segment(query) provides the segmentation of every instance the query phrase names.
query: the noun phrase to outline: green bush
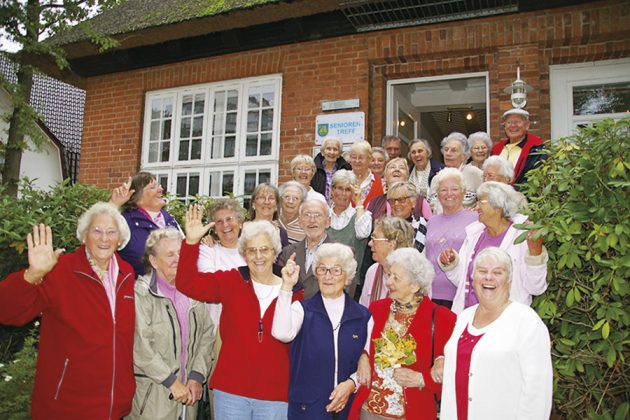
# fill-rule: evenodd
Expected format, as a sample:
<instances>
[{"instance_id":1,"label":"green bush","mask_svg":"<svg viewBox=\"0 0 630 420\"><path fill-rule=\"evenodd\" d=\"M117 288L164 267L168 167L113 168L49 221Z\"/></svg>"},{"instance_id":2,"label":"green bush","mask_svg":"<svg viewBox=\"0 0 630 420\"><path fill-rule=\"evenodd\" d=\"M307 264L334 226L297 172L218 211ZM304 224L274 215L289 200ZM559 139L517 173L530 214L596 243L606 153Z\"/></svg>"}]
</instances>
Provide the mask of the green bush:
<instances>
[{"instance_id":1,"label":"green bush","mask_svg":"<svg viewBox=\"0 0 630 420\"><path fill-rule=\"evenodd\" d=\"M15 420L28 419L30 410L30 400L36 367L37 350L36 345L38 341L39 332L36 326L25 338L22 349L16 353L11 361L0 364L0 394L2 398L0 402L0 418L10 420Z\"/></svg>"},{"instance_id":2,"label":"green bush","mask_svg":"<svg viewBox=\"0 0 630 420\"><path fill-rule=\"evenodd\" d=\"M525 192L530 201L529 213L535 225L545 237L545 244L549 252L549 290L534 301L534 306L551 331L554 371L554 413L572 419L626 419L630 406L630 372L627 366L630 318L628 314L630 287L628 280L630 276L630 180L628 174L630 167L630 118L619 121L607 120L592 127L582 128L576 136L551 143L546 163L530 173Z\"/></svg>"}]
</instances>

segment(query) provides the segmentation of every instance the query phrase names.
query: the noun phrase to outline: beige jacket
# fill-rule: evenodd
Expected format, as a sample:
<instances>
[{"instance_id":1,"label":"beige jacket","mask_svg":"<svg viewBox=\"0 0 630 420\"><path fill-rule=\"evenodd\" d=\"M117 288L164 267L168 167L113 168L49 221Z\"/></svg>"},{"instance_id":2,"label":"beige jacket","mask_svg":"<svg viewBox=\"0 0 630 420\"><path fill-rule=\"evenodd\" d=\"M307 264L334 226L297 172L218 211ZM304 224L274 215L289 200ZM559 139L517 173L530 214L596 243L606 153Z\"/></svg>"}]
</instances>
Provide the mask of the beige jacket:
<instances>
[{"instance_id":1,"label":"beige jacket","mask_svg":"<svg viewBox=\"0 0 630 420\"><path fill-rule=\"evenodd\" d=\"M136 391L134 396L132 410L127 419L176 420L181 416L184 406L169 399L169 387L180 375L181 346L180 327L174 307L170 300L158 293L156 276L150 273L137 278L135 289L135 303L136 321L134 343L134 370L136 381ZM213 330L208 305L191 299L188 314L188 325L189 333L187 344L186 377L202 383L206 381L211 365L211 351L214 341ZM186 419L195 419L197 404L186 407Z\"/></svg>"}]
</instances>

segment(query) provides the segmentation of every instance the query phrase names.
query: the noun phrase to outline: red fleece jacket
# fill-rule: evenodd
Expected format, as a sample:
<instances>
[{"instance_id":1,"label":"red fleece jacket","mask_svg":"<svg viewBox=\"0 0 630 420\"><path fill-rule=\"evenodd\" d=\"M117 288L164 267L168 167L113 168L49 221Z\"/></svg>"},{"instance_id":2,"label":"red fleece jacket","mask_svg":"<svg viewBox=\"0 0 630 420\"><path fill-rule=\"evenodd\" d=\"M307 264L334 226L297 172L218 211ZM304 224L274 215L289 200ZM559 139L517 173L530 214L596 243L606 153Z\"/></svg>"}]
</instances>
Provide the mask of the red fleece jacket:
<instances>
[{"instance_id":1,"label":"red fleece jacket","mask_svg":"<svg viewBox=\"0 0 630 420\"><path fill-rule=\"evenodd\" d=\"M133 374L133 346L135 318L134 303L134 274L131 266L117 256L119 268L116 290L116 315L114 321L104 287L88 262L83 246L73 252L62 256L40 285L32 285L23 279L24 271L14 273L0 283L0 324L22 325L30 321L41 313L41 329L35 383L32 397L31 412L33 419L119 419L129 413L135 389L135 380Z\"/></svg>"},{"instance_id":2,"label":"red fleece jacket","mask_svg":"<svg viewBox=\"0 0 630 420\"><path fill-rule=\"evenodd\" d=\"M217 364L209 386L224 392L255 399L288 402L289 370L289 345L276 340L271 333L276 300L272 302L261 319L258 299L254 291L247 267L212 273L200 273L197 269L199 245L189 245L183 240L175 283L179 290L191 298L201 301L223 304L220 322L220 330L222 345ZM293 300L302 299L302 291L293 294Z\"/></svg>"}]
</instances>

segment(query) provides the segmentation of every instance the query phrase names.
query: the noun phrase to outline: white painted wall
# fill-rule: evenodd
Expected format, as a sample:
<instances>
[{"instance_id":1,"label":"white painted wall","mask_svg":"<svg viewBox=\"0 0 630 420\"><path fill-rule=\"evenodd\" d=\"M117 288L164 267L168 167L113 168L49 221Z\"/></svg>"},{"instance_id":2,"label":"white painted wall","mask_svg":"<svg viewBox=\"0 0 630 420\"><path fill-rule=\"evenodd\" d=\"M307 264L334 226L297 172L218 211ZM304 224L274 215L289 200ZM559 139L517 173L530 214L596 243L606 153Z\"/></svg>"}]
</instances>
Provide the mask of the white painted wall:
<instances>
[{"instance_id":1,"label":"white painted wall","mask_svg":"<svg viewBox=\"0 0 630 420\"><path fill-rule=\"evenodd\" d=\"M20 177L27 177L34 181L34 185L43 190L48 190L63 180L61 160L61 151L53 141L42 131L46 139L45 143L38 149L35 149L34 144L30 138L26 139L30 149L26 151L22 154ZM0 89L0 116L4 117L8 115L12 112L12 104L7 93L4 89ZM4 118L0 118L0 141L6 144L8 133L8 124Z\"/></svg>"}]
</instances>

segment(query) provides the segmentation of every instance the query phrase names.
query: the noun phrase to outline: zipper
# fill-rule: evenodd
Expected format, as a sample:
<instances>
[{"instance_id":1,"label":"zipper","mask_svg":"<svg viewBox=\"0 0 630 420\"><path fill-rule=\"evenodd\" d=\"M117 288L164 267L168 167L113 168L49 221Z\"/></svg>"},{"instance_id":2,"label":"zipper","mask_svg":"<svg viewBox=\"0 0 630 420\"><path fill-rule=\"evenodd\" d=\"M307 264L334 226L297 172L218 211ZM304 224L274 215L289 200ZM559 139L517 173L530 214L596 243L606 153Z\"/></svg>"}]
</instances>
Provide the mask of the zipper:
<instances>
[{"instance_id":1,"label":"zipper","mask_svg":"<svg viewBox=\"0 0 630 420\"><path fill-rule=\"evenodd\" d=\"M173 348L175 360L177 360L177 345L176 332L173 318L171 314L169 305L167 303L166 306L166 310L171 324L172 330L172 335L174 348Z\"/></svg>"},{"instance_id":2,"label":"zipper","mask_svg":"<svg viewBox=\"0 0 630 420\"><path fill-rule=\"evenodd\" d=\"M187 362L192 361L193 357L193 349L195 349L197 334L197 330L198 326L197 324L196 313L192 311L192 318L194 325L192 340L192 342L189 342L189 350L187 354Z\"/></svg>"},{"instance_id":3,"label":"zipper","mask_svg":"<svg viewBox=\"0 0 630 420\"><path fill-rule=\"evenodd\" d=\"M141 416L143 413L145 408L148 401L148 399L152 390L152 388L154 384L155 383L151 382L143 400L139 413Z\"/></svg>"},{"instance_id":4,"label":"zipper","mask_svg":"<svg viewBox=\"0 0 630 420\"><path fill-rule=\"evenodd\" d=\"M64 362L64 364L62 372L60 378L58 382L57 387L54 398L54 400L57 400L59 395L60 391L66 372L69 361L67 357Z\"/></svg>"}]
</instances>

